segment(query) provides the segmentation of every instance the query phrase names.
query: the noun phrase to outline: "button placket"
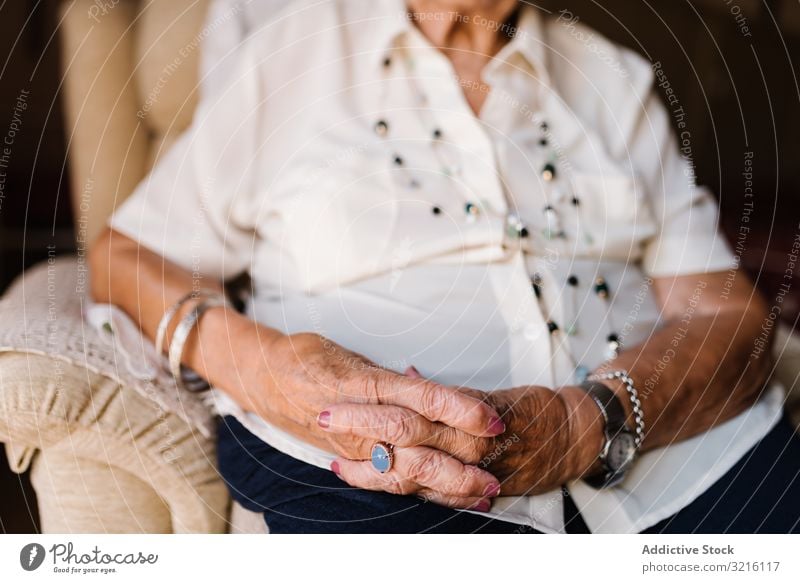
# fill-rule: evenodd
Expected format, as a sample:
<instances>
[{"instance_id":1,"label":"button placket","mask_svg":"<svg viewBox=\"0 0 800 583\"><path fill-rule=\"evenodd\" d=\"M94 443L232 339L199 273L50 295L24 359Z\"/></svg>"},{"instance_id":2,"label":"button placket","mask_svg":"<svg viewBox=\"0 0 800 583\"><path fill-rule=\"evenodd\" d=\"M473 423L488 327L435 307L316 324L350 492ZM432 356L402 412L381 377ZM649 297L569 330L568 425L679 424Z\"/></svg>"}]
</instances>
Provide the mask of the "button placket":
<instances>
[{"instance_id":1,"label":"button placket","mask_svg":"<svg viewBox=\"0 0 800 583\"><path fill-rule=\"evenodd\" d=\"M550 360L549 365L552 369L553 386L560 386L571 378L575 364L573 356L573 343L569 332L574 323L568 319L575 316L568 316L566 306L573 286L568 283L569 274L562 273L565 269L558 261L554 266L552 258L528 255L526 265L530 276L530 295L537 300L537 305L542 318L538 326L541 331L536 337L537 349L545 343L550 351Z\"/></svg>"},{"instance_id":2,"label":"button placket","mask_svg":"<svg viewBox=\"0 0 800 583\"><path fill-rule=\"evenodd\" d=\"M460 190L468 201L494 214L505 214L509 210L498 174L494 146L488 133L481 127L482 123L471 110L452 66L446 58L428 48L419 49L420 54L415 61L414 74L419 76L419 81L427 97L427 106L435 119L434 130L441 132L440 139L444 148L453 149L460 159L461 183L453 185Z\"/></svg>"},{"instance_id":3,"label":"button placket","mask_svg":"<svg viewBox=\"0 0 800 583\"><path fill-rule=\"evenodd\" d=\"M514 386L526 384L538 384L544 386L552 386L553 379L550 366L552 357L546 324L531 290L531 286L523 255L517 254L506 264L497 266L490 272L499 307L509 330L509 344L512 364L511 381Z\"/></svg>"}]
</instances>

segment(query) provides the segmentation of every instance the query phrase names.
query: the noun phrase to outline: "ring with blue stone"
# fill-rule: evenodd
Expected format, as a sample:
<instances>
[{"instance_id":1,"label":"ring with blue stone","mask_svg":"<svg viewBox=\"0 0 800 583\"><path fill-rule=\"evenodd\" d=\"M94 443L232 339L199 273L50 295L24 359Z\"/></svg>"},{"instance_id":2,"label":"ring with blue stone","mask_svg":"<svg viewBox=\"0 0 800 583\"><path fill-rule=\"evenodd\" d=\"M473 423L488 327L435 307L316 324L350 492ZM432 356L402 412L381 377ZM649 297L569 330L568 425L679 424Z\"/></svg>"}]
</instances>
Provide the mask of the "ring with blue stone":
<instances>
[{"instance_id":1,"label":"ring with blue stone","mask_svg":"<svg viewBox=\"0 0 800 583\"><path fill-rule=\"evenodd\" d=\"M393 451L394 447L393 445L378 441L372 446L371 453L371 463L376 470L382 474L384 474L390 471L392 467L394 459Z\"/></svg>"}]
</instances>

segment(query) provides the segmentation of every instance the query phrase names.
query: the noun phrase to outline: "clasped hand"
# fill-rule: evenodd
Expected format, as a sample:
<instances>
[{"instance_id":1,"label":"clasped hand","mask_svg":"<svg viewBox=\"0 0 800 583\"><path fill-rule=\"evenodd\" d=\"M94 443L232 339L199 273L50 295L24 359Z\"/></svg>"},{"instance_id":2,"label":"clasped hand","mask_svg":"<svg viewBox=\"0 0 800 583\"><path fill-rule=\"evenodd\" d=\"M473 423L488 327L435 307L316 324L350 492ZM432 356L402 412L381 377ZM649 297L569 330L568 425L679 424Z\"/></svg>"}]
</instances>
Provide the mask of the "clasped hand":
<instances>
[{"instance_id":1,"label":"clasped hand","mask_svg":"<svg viewBox=\"0 0 800 583\"><path fill-rule=\"evenodd\" d=\"M319 425L332 434L366 438L369 445L379 441L393 444L395 459L392 470L383 475L374 469L370 461L342 456L333 462L332 470L348 484L365 489L386 491L397 494L415 494L427 500L449 507L488 511L492 500L502 492L506 495L531 495L551 490L583 473L576 459L575 446L570 443L575 424L569 413L569 409L559 394L544 387L527 387L484 393L478 391L440 386L438 390L454 390L462 395L490 405L503 419L503 430L492 436L478 436L440 422L433 422L412 409L388 405L338 404L328 406L318 417ZM405 372L410 377L420 379L419 373L412 369ZM454 409L469 402L452 399Z\"/></svg>"},{"instance_id":2,"label":"clasped hand","mask_svg":"<svg viewBox=\"0 0 800 583\"><path fill-rule=\"evenodd\" d=\"M250 408L283 429L338 455L330 467L342 480L355 487L419 497L444 506L487 511L497 495L526 495L549 491L584 471L570 441L576 426L568 403L560 394L544 387L524 387L486 393L470 389L450 387L425 379L412 367L402 375L385 369L319 335L306 333L280 337L266 348L274 366L260 368L260 386L270 387ZM377 440L394 445L393 469L381 475L368 460L372 447Z\"/></svg>"}]
</instances>

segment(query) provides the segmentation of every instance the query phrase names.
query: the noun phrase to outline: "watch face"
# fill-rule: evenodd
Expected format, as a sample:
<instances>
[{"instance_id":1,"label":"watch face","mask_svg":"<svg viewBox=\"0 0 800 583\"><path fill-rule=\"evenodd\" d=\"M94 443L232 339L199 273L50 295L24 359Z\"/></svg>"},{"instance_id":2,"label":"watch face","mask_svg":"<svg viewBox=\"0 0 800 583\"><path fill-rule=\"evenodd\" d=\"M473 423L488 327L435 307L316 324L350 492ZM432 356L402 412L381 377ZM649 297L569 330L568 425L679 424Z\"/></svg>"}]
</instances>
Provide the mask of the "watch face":
<instances>
[{"instance_id":1,"label":"watch face","mask_svg":"<svg viewBox=\"0 0 800 583\"><path fill-rule=\"evenodd\" d=\"M614 437L610 443L606 459L606 463L611 470L616 471L624 468L632 462L636 452L635 438L633 434L625 432L621 432Z\"/></svg>"}]
</instances>

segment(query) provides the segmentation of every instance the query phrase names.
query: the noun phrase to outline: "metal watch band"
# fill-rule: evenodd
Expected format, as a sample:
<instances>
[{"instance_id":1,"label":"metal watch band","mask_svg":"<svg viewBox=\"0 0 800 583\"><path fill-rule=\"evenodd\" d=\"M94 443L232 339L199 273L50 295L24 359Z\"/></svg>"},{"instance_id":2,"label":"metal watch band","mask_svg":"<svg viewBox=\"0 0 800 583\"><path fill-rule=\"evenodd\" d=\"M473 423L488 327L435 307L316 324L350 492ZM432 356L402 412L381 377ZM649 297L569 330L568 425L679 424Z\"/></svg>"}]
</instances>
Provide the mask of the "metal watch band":
<instances>
[{"instance_id":1,"label":"metal watch band","mask_svg":"<svg viewBox=\"0 0 800 583\"><path fill-rule=\"evenodd\" d=\"M635 426L634 430L636 435L636 447L640 448L644 435L645 427L644 416L637 390L632 379L626 370L617 370L609 372L596 374L589 376L587 381L617 380L621 381L625 387L631 403Z\"/></svg>"}]
</instances>

